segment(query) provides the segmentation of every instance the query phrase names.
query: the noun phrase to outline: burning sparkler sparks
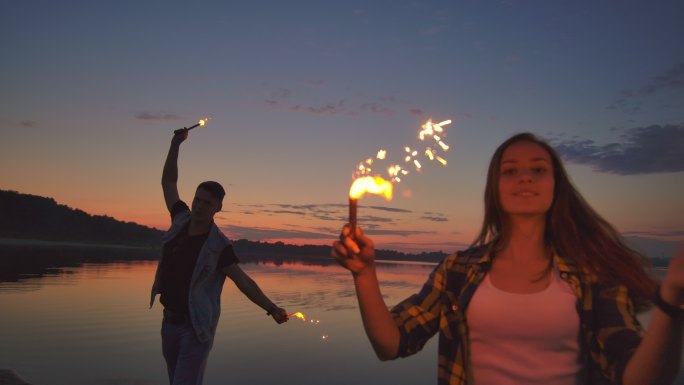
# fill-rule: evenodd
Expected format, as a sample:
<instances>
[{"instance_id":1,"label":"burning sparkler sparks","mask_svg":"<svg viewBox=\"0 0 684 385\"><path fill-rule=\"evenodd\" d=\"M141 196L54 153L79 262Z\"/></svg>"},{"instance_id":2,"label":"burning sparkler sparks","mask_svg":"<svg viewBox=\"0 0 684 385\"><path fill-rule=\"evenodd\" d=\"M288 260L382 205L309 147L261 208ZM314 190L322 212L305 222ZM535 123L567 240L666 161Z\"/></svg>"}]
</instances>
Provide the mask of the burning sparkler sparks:
<instances>
[{"instance_id":1,"label":"burning sparkler sparks","mask_svg":"<svg viewBox=\"0 0 684 385\"><path fill-rule=\"evenodd\" d=\"M374 158L369 158L359 163L354 174L354 181L350 189L349 198L349 217L350 235L354 237L357 218L357 200L367 192L384 195L389 201L392 197L392 183L401 182L401 178L409 174L408 169L397 164L391 164L387 169L389 181L377 176L373 176L372 166L376 160L383 161L387 159L388 152L381 148ZM446 120L436 124L429 120L421 126L418 136L421 142L431 138L436 143L427 147L422 152L408 146L404 146L404 162L413 166L417 172L423 167L419 157L424 155L427 160L439 162L443 166L447 166L447 161L442 155L440 151L448 151L450 146L443 141L446 136L443 126L451 124L451 120Z\"/></svg>"},{"instance_id":2,"label":"burning sparkler sparks","mask_svg":"<svg viewBox=\"0 0 684 385\"><path fill-rule=\"evenodd\" d=\"M418 136L421 141L431 138L435 141L436 145L443 151L448 151L450 147L443 139L446 135L443 126L451 124L452 120L447 120L434 124L429 120L424 124L422 126ZM429 146L424 149L424 155L431 161L435 160L444 166L448 165L446 159L439 155L439 149ZM418 159L415 159L419 152L415 150L411 150L407 145L405 148L407 155L405 158L405 162L410 162L412 161L417 170L421 170L422 166Z\"/></svg>"},{"instance_id":3,"label":"burning sparkler sparks","mask_svg":"<svg viewBox=\"0 0 684 385\"><path fill-rule=\"evenodd\" d=\"M446 135L444 126L451 124L452 120L445 120L438 123L433 123L429 119L421 128L418 133L418 137L421 142L428 142L424 150L420 150L417 146L404 146L404 154L403 158L405 166L397 164L390 164L387 168L387 174L391 183L401 182L403 177L409 174L411 169L420 172L423 168L425 162L437 162L446 167L448 163L443 152L449 151L450 147L445 141ZM369 158L359 163L354 174L354 179L374 175L373 170L377 162L387 160L388 156L388 150L380 149L374 158ZM434 144L429 143L434 140Z\"/></svg>"}]
</instances>

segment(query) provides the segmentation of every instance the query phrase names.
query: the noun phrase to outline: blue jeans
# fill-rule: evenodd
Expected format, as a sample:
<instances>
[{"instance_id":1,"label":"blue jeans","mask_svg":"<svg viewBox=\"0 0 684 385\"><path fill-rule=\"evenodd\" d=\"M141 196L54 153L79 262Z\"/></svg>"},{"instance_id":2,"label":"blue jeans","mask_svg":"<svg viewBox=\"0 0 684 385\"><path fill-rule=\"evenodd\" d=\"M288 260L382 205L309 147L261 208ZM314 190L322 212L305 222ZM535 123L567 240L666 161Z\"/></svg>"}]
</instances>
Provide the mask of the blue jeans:
<instances>
[{"instance_id":1,"label":"blue jeans","mask_svg":"<svg viewBox=\"0 0 684 385\"><path fill-rule=\"evenodd\" d=\"M201 385L208 358L209 353L213 345L213 338L204 343L198 341L193 328L189 320L179 323L172 323L165 319L162 322L162 345L163 355L166 361L170 385Z\"/></svg>"}]
</instances>

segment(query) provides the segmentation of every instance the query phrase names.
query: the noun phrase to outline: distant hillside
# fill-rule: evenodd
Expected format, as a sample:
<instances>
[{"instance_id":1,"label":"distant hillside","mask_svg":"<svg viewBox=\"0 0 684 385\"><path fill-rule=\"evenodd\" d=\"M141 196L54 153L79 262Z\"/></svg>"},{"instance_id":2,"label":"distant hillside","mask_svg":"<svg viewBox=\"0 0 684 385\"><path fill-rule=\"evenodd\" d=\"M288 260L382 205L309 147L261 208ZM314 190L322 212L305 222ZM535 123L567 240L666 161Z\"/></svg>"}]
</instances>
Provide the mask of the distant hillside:
<instances>
[{"instance_id":1,"label":"distant hillside","mask_svg":"<svg viewBox=\"0 0 684 385\"><path fill-rule=\"evenodd\" d=\"M160 238L163 232L159 230L131 222L123 222L107 216L92 215L78 209L74 209L58 203L51 198L19 193L14 191L0 190L0 238L24 239L63 242L148 247L156 248L160 246ZM246 260L250 258L305 259L331 260L330 253L332 247L319 245L293 245L280 242L271 243L241 239L234 241L234 246L239 256ZM677 248L682 246L680 242L670 242L638 237L626 237L625 242L651 258L656 266L666 266ZM442 260L447 254L442 252L425 252L418 254L409 254L391 250L376 250L376 258L386 260L401 260L435 262Z\"/></svg>"},{"instance_id":2,"label":"distant hillside","mask_svg":"<svg viewBox=\"0 0 684 385\"><path fill-rule=\"evenodd\" d=\"M153 247L158 246L163 232L159 230L131 222L123 222L107 216L94 215L57 203L54 199L4 190L0 190L0 237L11 238L90 243Z\"/></svg>"}]
</instances>

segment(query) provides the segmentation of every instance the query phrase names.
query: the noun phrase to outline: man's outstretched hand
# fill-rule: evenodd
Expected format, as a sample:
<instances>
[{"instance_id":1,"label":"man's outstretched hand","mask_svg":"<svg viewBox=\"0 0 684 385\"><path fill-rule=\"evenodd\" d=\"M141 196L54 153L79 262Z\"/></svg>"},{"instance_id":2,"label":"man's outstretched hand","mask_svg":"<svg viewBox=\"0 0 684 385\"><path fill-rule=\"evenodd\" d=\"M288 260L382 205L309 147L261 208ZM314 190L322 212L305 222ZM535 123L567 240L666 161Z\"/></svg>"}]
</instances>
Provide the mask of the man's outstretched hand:
<instances>
[{"instance_id":1,"label":"man's outstretched hand","mask_svg":"<svg viewBox=\"0 0 684 385\"><path fill-rule=\"evenodd\" d=\"M279 324L281 324L288 321L289 317L289 316L285 309L279 308L281 307L276 307L275 309L270 312L271 317Z\"/></svg>"}]
</instances>

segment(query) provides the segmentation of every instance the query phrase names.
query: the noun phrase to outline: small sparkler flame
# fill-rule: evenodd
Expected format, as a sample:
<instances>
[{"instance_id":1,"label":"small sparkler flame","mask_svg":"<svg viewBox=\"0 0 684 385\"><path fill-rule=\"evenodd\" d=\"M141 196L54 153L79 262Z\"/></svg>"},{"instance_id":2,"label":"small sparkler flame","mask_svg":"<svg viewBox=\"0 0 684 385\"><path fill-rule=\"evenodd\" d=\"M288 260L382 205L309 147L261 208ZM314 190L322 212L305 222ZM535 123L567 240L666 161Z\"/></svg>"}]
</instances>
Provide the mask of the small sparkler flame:
<instances>
[{"instance_id":1,"label":"small sparkler flame","mask_svg":"<svg viewBox=\"0 0 684 385\"><path fill-rule=\"evenodd\" d=\"M386 199L391 200L392 198L392 184L381 177L374 177L366 176L368 177L357 178L352 184L349 194L350 198L355 199L359 199L366 193L383 195Z\"/></svg>"},{"instance_id":2,"label":"small sparkler flame","mask_svg":"<svg viewBox=\"0 0 684 385\"><path fill-rule=\"evenodd\" d=\"M306 319L303 313L299 312L295 312L295 313L289 315L289 317L295 317L301 319L302 321L306 321Z\"/></svg>"},{"instance_id":3,"label":"small sparkler flame","mask_svg":"<svg viewBox=\"0 0 684 385\"><path fill-rule=\"evenodd\" d=\"M208 120L208 118L207 118L199 120L195 125L194 125L186 129L189 130L190 130L199 126L204 126Z\"/></svg>"},{"instance_id":4,"label":"small sparkler flame","mask_svg":"<svg viewBox=\"0 0 684 385\"><path fill-rule=\"evenodd\" d=\"M174 134L178 134L184 131L188 131L193 129L199 126L204 126L207 122L209 119L210 118L205 118L200 120L199 119L198 123L186 128L186 127L180 129L174 130Z\"/></svg>"},{"instance_id":5,"label":"small sparkler flame","mask_svg":"<svg viewBox=\"0 0 684 385\"><path fill-rule=\"evenodd\" d=\"M392 200L392 183L380 177L365 176L357 179L353 182L349 192L349 223L351 236L354 237L357 217L357 206L358 200L366 193L378 194L383 195L388 200Z\"/></svg>"}]
</instances>

